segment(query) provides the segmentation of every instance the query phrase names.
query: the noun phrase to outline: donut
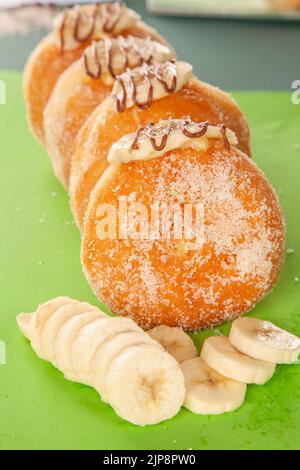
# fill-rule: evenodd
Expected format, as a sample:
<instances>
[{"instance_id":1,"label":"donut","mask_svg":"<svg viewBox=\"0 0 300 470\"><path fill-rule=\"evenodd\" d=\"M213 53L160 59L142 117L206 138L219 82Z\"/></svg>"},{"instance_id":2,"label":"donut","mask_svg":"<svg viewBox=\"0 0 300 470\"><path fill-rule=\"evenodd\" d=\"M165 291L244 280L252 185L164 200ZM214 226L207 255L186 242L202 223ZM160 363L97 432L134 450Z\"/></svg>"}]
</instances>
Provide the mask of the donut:
<instances>
[{"instance_id":1,"label":"donut","mask_svg":"<svg viewBox=\"0 0 300 470\"><path fill-rule=\"evenodd\" d=\"M300 10L300 0L268 0L269 5L275 10L288 10L292 11L293 10Z\"/></svg>"},{"instance_id":2,"label":"donut","mask_svg":"<svg viewBox=\"0 0 300 470\"><path fill-rule=\"evenodd\" d=\"M272 289L278 279L284 255L285 226L282 212L275 192L255 162L237 148L237 136L223 125L215 126L205 122L201 123L185 119L163 121L140 128L134 133L123 137L112 146L108 154L109 165L94 188L89 202L82 235L81 258L85 274L94 292L114 313L131 317L145 329L161 325L181 327L186 330L210 328L248 312Z\"/></svg>"},{"instance_id":3,"label":"donut","mask_svg":"<svg viewBox=\"0 0 300 470\"><path fill-rule=\"evenodd\" d=\"M153 29L141 21L139 15L132 10L127 8L122 2L110 2L90 5L80 5L65 10L56 17L53 27L53 31L40 42L30 56L24 69L23 84L26 105L29 125L33 134L40 142L44 144L44 135L43 112L54 87L60 75L74 62L79 59L84 49L93 41L106 36L110 37L121 34L125 36L129 34L140 37L150 37L160 42L165 43L164 39Z\"/></svg>"},{"instance_id":4,"label":"donut","mask_svg":"<svg viewBox=\"0 0 300 470\"><path fill-rule=\"evenodd\" d=\"M132 36L118 36L114 38L104 38L87 47L80 59L73 64L62 73L55 86L44 112L45 144L52 161L55 173L64 186L68 189L71 159L73 153L74 141L79 130L91 113L110 93L116 76L126 71L127 68L135 68L145 62L161 62L175 58L173 52L166 46L149 38L139 38Z\"/></svg>"},{"instance_id":5,"label":"donut","mask_svg":"<svg viewBox=\"0 0 300 470\"><path fill-rule=\"evenodd\" d=\"M103 172L108 167L107 154L112 144L124 135L134 132L138 126L143 126L150 122L157 122L164 119L189 117L199 121L208 120L213 124L223 123L237 133L241 150L250 155L250 144L249 127L240 109L234 100L226 93L217 88L202 82L192 75L192 66L184 62L172 62L168 61L160 64L145 64L140 67L128 71L117 77L113 88L112 95L108 97L100 104L86 121L77 136L71 165L70 192L71 206L76 223L81 228L91 192Z\"/></svg>"}]
</instances>

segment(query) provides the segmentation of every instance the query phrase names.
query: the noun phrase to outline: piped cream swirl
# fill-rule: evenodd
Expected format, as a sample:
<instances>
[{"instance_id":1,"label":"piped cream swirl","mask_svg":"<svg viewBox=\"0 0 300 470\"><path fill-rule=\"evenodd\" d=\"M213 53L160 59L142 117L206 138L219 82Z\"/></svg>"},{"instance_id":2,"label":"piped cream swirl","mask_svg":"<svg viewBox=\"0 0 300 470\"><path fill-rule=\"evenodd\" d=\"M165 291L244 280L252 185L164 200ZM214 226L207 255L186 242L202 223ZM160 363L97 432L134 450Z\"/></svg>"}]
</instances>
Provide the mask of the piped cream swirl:
<instances>
[{"instance_id":1,"label":"piped cream swirl","mask_svg":"<svg viewBox=\"0 0 300 470\"><path fill-rule=\"evenodd\" d=\"M142 65L144 63L158 62L159 63L174 59L174 55L168 47L150 38L139 38L131 36L126 37L118 36L115 38L104 38L94 43L85 50L83 57L83 65L86 72L90 77L96 79L101 78L108 85L112 85L116 76L125 72L127 68L132 69Z\"/></svg>"},{"instance_id":2,"label":"piped cream swirl","mask_svg":"<svg viewBox=\"0 0 300 470\"><path fill-rule=\"evenodd\" d=\"M70 8L61 13L55 18L53 26L57 46L62 50L66 51L78 48L81 44L88 40L97 39L112 34L116 35L129 28L139 20L140 16L132 10L127 8L124 4L117 2L112 3L106 3L90 5L81 5Z\"/></svg>"},{"instance_id":3,"label":"piped cream swirl","mask_svg":"<svg viewBox=\"0 0 300 470\"><path fill-rule=\"evenodd\" d=\"M210 125L206 122L196 122L188 120L174 119L161 122L153 125L149 125L144 128L140 128L136 133L125 136L113 144L109 152L107 160L111 163L128 163L132 161L147 160L159 157L171 150L181 147L187 147L196 148L200 150L205 150L209 144L209 139L222 139L227 150L232 145L236 146L238 142L235 133L224 126L216 126Z\"/></svg>"},{"instance_id":4,"label":"piped cream swirl","mask_svg":"<svg viewBox=\"0 0 300 470\"><path fill-rule=\"evenodd\" d=\"M183 62L166 61L165 63L145 64L135 69L129 70L117 77L111 95L114 99L116 104L116 111L121 112L135 105L141 109L145 109L151 105L152 101L160 99L172 93L179 91L188 81L192 75L192 67L189 63Z\"/></svg>"}]
</instances>

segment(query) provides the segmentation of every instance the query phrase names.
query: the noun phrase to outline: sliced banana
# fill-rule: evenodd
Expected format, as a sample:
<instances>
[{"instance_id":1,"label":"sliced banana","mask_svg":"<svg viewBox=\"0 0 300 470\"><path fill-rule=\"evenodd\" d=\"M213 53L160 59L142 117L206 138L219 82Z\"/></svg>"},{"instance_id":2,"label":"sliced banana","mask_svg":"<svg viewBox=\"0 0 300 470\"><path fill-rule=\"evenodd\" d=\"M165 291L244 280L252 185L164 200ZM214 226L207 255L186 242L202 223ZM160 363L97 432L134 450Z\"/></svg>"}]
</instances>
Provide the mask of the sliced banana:
<instances>
[{"instance_id":1,"label":"sliced banana","mask_svg":"<svg viewBox=\"0 0 300 470\"><path fill-rule=\"evenodd\" d=\"M30 341L35 341L38 355L42 356L41 346L44 346L45 354L64 374L67 378L92 385L97 382L97 374L99 369L100 389L103 380L109 403L120 416L134 423L143 425L152 424L171 417L178 412L183 402L185 394L184 378L181 369L173 357L166 352L162 346L147 334L129 318L109 317L95 307L83 302L71 301L67 298L59 298L42 305L37 310L41 313L29 314L22 313L16 317L21 330Z\"/></svg>"},{"instance_id":2,"label":"sliced banana","mask_svg":"<svg viewBox=\"0 0 300 470\"><path fill-rule=\"evenodd\" d=\"M32 336L34 332L34 324L36 320L35 318L35 314L33 313L21 313L17 315L17 323L23 335L30 340L31 340Z\"/></svg>"},{"instance_id":3,"label":"sliced banana","mask_svg":"<svg viewBox=\"0 0 300 470\"><path fill-rule=\"evenodd\" d=\"M112 360L119 354L129 347L141 344L150 344L162 349L162 346L146 334L139 331L128 331L115 334L115 336L109 338L101 344L96 353L92 363L91 372L94 378L94 387L100 394L103 401L108 402L108 396L105 385L105 379L107 370Z\"/></svg>"},{"instance_id":4,"label":"sliced banana","mask_svg":"<svg viewBox=\"0 0 300 470\"><path fill-rule=\"evenodd\" d=\"M221 336L211 336L205 340L201 352L201 358L205 361L207 365L226 377L247 384L251 383L262 384L266 383L272 376L275 370L276 365L272 363L255 359L242 353L234 348L227 337Z\"/></svg>"},{"instance_id":5,"label":"sliced banana","mask_svg":"<svg viewBox=\"0 0 300 470\"><path fill-rule=\"evenodd\" d=\"M41 342L41 334L48 319L61 307L68 304L78 304L79 302L72 299L68 297L61 296L51 300L39 306L34 316L34 320L32 324L33 332L31 339L30 337L32 347L38 356L43 359L47 360L47 358L43 353Z\"/></svg>"},{"instance_id":6,"label":"sliced banana","mask_svg":"<svg viewBox=\"0 0 300 470\"><path fill-rule=\"evenodd\" d=\"M71 349L72 343L74 339L78 334L82 327L89 323L98 318L105 318L106 316L101 310L95 309L94 311L82 313L70 318L60 329L58 333L53 347L54 351L54 356L53 363L61 370L65 371L65 374L70 374L75 372L72 370Z\"/></svg>"},{"instance_id":7,"label":"sliced banana","mask_svg":"<svg viewBox=\"0 0 300 470\"><path fill-rule=\"evenodd\" d=\"M141 426L146 425L155 424L170 418L177 414L185 398L185 392L184 377L176 360L169 354L155 346L150 345L128 347L112 361L107 371L105 383L110 403L120 417L130 422Z\"/></svg>"},{"instance_id":8,"label":"sliced banana","mask_svg":"<svg viewBox=\"0 0 300 470\"><path fill-rule=\"evenodd\" d=\"M254 358L270 362L281 364L286 364L296 362L300 353L300 339L296 336L280 328L268 321L264 321L249 317L244 317L235 320L232 325L229 337L231 343L240 351Z\"/></svg>"},{"instance_id":9,"label":"sliced banana","mask_svg":"<svg viewBox=\"0 0 300 470\"><path fill-rule=\"evenodd\" d=\"M61 327L71 318L79 314L91 311L96 308L92 306L86 302L79 302L76 304L68 304L61 307L52 314L50 318L45 322L43 328L41 332L40 341L41 346L43 355L47 360L52 362L54 358L54 346L56 338Z\"/></svg>"},{"instance_id":10,"label":"sliced banana","mask_svg":"<svg viewBox=\"0 0 300 470\"><path fill-rule=\"evenodd\" d=\"M148 333L149 335L163 346L169 354L170 354L180 363L186 360L197 356L197 350L191 338L184 332L182 328L176 327L171 327L162 325L149 330Z\"/></svg>"},{"instance_id":11,"label":"sliced banana","mask_svg":"<svg viewBox=\"0 0 300 470\"><path fill-rule=\"evenodd\" d=\"M225 377L209 367L199 356L188 360L180 364L182 370L184 375L186 388L186 395L184 403L185 407L194 413L199 414L220 414L234 410L240 407L244 402L246 391L246 384L229 379Z\"/></svg>"},{"instance_id":12,"label":"sliced banana","mask_svg":"<svg viewBox=\"0 0 300 470\"><path fill-rule=\"evenodd\" d=\"M72 366L72 370L76 371L76 375L64 375L72 380L76 380L87 385L93 385L93 381L91 375L91 370L92 361L97 350L102 343L108 338L114 336L117 332L132 331L144 331L139 327L130 318L113 318L108 316L105 318L100 318L95 320L83 327L73 341L71 349Z\"/></svg>"}]
</instances>

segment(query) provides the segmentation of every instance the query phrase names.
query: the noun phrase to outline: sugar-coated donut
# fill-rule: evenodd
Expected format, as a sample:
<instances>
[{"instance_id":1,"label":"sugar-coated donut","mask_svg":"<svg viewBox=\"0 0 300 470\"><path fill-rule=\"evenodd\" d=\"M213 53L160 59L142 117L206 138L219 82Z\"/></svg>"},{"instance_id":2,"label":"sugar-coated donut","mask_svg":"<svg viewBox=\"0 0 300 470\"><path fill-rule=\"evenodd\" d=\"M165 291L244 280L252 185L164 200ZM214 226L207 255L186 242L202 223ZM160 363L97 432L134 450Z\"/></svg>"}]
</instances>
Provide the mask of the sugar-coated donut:
<instances>
[{"instance_id":1,"label":"sugar-coated donut","mask_svg":"<svg viewBox=\"0 0 300 470\"><path fill-rule=\"evenodd\" d=\"M291 10L289 11L296 10L300 10L300 0L268 0L269 3L272 8L276 10Z\"/></svg>"},{"instance_id":2,"label":"sugar-coated donut","mask_svg":"<svg viewBox=\"0 0 300 470\"><path fill-rule=\"evenodd\" d=\"M110 37L121 34L125 36L130 35L141 37L150 37L160 42L167 43L155 30L141 21L139 15L120 2L111 2L102 4L82 5L67 9L55 18L53 31L40 42L32 53L25 67L23 84L28 117L30 128L37 139L42 143L44 142L43 112L53 89L61 73L65 70L74 62L79 59L84 49L94 40L106 36Z\"/></svg>"},{"instance_id":3,"label":"sugar-coated donut","mask_svg":"<svg viewBox=\"0 0 300 470\"><path fill-rule=\"evenodd\" d=\"M134 68L144 63L159 62L174 59L174 54L168 47L150 38L139 38L132 36L118 36L114 38L104 38L98 41L94 41L84 52L81 58L69 67L62 73L55 86L44 112L45 144L53 164L55 173L64 186L68 188L71 161L76 135L86 120L92 112L111 92L115 77L123 73L129 68Z\"/></svg>"},{"instance_id":4,"label":"sugar-coated donut","mask_svg":"<svg viewBox=\"0 0 300 470\"><path fill-rule=\"evenodd\" d=\"M116 314L129 315L145 329L159 325L179 326L189 330L211 327L247 312L271 290L278 278L283 259L285 230L283 216L276 194L256 163L238 149L235 134L223 126L212 126L187 120L170 120L149 126L121 139L112 146L108 158L111 163L102 175L91 196L84 224L81 255L84 272L94 292ZM193 211L200 209L200 213L195 232L189 232L193 224ZM178 236L179 219L184 221L183 237ZM153 227L153 213L162 214ZM163 218L166 208L170 209L171 219ZM198 235L195 243L192 235Z\"/></svg>"},{"instance_id":5,"label":"sugar-coated donut","mask_svg":"<svg viewBox=\"0 0 300 470\"><path fill-rule=\"evenodd\" d=\"M196 120L208 120L213 124L223 123L237 134L241 150L250 155L250 139L248 125L237 103L225 92L217 88L202 82L192 76L192 66L184 62L166 62L162 64L145 65L139 68L131 70L117 77L113 90L112 96L106 98L86 121L77 136L71 170L70 187L71 205L75 220L81 228L89 200L90 194L102 173L107 167L107 154L112 144L124 135L134 132L138 126L142 126L150 122L158 122L164 119L189 117Z\"/></svg>"}]
</instances>

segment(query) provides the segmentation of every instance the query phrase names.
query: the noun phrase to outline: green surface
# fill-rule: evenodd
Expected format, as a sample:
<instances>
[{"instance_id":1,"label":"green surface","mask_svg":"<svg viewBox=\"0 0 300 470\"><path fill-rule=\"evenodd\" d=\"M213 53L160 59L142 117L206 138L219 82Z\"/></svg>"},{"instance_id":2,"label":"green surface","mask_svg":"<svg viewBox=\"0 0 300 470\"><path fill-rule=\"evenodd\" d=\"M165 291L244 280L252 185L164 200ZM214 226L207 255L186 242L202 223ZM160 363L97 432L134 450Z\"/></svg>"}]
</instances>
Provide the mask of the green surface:
<instances>
[{"instance_id":1,"label":"green surface","mask_svg":"<svg viewBox=\"0 0 300 470\"><path fill-rule=\"evenodd\" d=\"M265 386L249 386L245 404L236 412L219 416L197 416L184 409L172 420L152 427L140 428L119 419L108 405L102 403L96 391L85 386L69 382L49 364L39 359L17 329L15 317L19 311L33 311L38 303L59 295L65 295L97 303L82 273L79 258L80 239L78 231L73 224L66 194L54 177L45 153L29 134L25 120L21 91L20 74L2 72L0 78L7 84L7 105L0 105L1 179L0 190L1 218L0 279L1 293L0 338L7 345L7 365L0 365L0 448L9 449L62 449L271 449L300 449L300 365L278 367L274 378ZM295 253L287 256L280 281L272 294L252 312L256 317L268 319L300 335L300 284L293 279L300 274L300 210L299 178L300 166L299 106L292 105L290 93L235 93L251 124L255 157L279 193L287 221L287 248L295 248ZM210 331L193 336L198 345ZM228 331L226 324L221 330Z\"/></svg>"}]
</instances>

